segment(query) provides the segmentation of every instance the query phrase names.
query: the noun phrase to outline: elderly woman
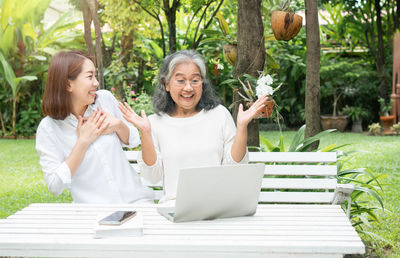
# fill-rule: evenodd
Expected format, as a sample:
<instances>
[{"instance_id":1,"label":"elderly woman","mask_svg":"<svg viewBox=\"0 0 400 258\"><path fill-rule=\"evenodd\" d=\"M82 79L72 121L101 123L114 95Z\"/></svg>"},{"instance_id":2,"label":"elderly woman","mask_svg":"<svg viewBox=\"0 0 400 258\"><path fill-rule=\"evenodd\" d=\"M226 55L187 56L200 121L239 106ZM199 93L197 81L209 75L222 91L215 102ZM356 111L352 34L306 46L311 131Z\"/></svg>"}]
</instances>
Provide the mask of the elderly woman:
<instances>
[{"instance_id":1,"label":"elderly woman","mask_svg":"<svg viewBox=\"0 0 400 258\"><path fill-rule=\"evenodd\" d=\"M136 147L140 142L137 129L126 121L117 107L118 103L110 92L103 90L97 91L96 69L92 60L87 54L79 51L62 51L55 55L50 64L42 105L43 113L46 117L41 121L37 130L36 141L36 146L45 179L50 192L57 195L65 189L69 189L74 202L85 203L113 203L152 202L153 196L152 190L142 185L140 178L130 165L122 150L122 146Z\"/></svg>"},{"instance_id":2,"label":"elderly woman","mask_svg":"<svg viewBox=\"0 0 400 258\"><path fill-rule=\"evenodd\" d=\"M179 169L188 167L211 166L226 164L247 163L248 159L246 143L247 139L247 125L257 115L264 106L265 97L260 98L254 105L244 112L240 104L237 120L237 130L229 111L220 104L206 78L206 69L205 62L199 54L193 51L179 51L167 57L159 71L158 86L153 98L153 103L156 114L147 117L143 110L140 118L125 102L126 105L118 104L127 121L132 123L141 131L142 151L138 158L142 174L148 181L155 183L163 179L164 195L161 199L160 203L175 199Z\"/></svg>"}]
</instances>

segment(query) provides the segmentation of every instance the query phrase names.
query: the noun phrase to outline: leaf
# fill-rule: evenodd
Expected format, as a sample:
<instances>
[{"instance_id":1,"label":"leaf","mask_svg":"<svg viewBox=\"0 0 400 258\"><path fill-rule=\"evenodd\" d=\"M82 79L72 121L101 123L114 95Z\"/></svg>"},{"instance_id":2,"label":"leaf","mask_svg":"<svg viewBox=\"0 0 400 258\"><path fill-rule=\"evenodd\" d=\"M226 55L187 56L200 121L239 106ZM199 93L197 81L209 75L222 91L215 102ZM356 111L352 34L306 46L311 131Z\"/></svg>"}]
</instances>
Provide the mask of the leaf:
<instances>
[{"instance_id":1,"label":"leaf","mask_svg":"<svg viewBox=\"0 0 400 258\"><path fill-rule=\"evenodd\" d=\"M273 69L280 69L280 66L279 65L273 57L267 50L266 53L266 64L268 68Z\"/></svg>"},{"instance_id":2,"label":"leaf","mask_svg":"<svg viewBox=\"0 0 400 258\"><path fill-rule=\"evenodd\" d=\"M208 38L201 40L200 46L201 45L206 43L221 42L225 42L226 40L222 38Z\"/></svg>"},{"instance_id":3,"label":"leaf","mask_svg":"<svg viewBox=\"0 0 400 258\"><path fill-rule=\"evenodd\" d=\"M209 29L206 29L202 30L202 33L208 36L221 36L221 32L216 30Z\"/></svg>"},{"instance_id":4,"label":"leaf","mask_svg":"<svg viewBox=\"0 0 400 258\"><path fill-rule=\"evenodd\" d=\"M1 26L4 30L9 22L9 21L12 16L12 10L15 2L12 0L4 0L1 7Z\"/></svg>"},{"instance_id":5,"label":"leaf","mask_svg":"<svg viewBox=\"0 0 400 258\"><path fill-rule=\"evenodd\" d=\"M371 195L379 202L382 208L383 210L384 208L384 206L383 201L380 195L379 195L374 191L366 187L362 187L357 185L355 185L355 190L356 190L369 193Z\"/></svg>"},{"instance_id":6,"label":"leaf","mask_svg":"<svg viewBox=\"0 0 400 258\"><path fill-rule=\"evenodd\" d=\"M276 39L274 35L275 34L270 34L266 36L265 36L264 40L265 38L265 41L276 41Z\"/></svg>"},{"instance_id":7,"label":"leaf","mask_svg":"<svg viewBox=\"0 0 400 258\"><path fill-rule=\"evenodd\" d=\"M53 36L55 31L68 19L72 16L72 12L67 12L57 19L57 20L51 27L45 30L43 34L39 36L38 43L36 43L42 47L45 47L49 45L51 43L49 42L54 42L55 39L51 36Z\"/></svg>"},{"instance_id":8,"label":"leaf","mask_svg":"<svg viewBox=\"0 0 400 258\"><path fill-rule=\"evenodd\" d=\"M265 146L270 152L276 152L276 148L269 140L265 138L260 135L259 137L260 139L261 144Z\"/></svg>"},{"instance_id":9,"label":"leaf","mask_svg":"<svg viewBox=\"0 0 400 258\"><path fill-rule=\"evenodd\" d=\"M216 16L217 16L219 23L219 25L224 35L228 35L229 33L229 28L227 23L219 11Z\"/></svg>"},{"instance_id":10,"label":"leaf","mask_svg":"<svg viewBox=\"0 0 400 258\"><path fill-rule=\"evenodd\" d=\"M320 150L322 152L331 152L338 149L343 147L345 146L352 145L350 144L344 144L336 146L335 144L331 144L331 145L325 147Z\"/></svg>"},{"instance_id":11,"label":"leaf","mask_svg":"<svg viewBox=\"0 0 400 258\"><path fill-rule=\"evenodd\" d=\"M284 152L286 150L284 150L283 135L281 135L280 138L278 145L278 146L280 150L280 152Z\"/></svg>"},{"instance_id":12,"label":"leaf","mask_svg":"<svg viewBox=\"0 0 400 258\"><path fill-rule=\"evenodd\" d=\"M304 138L306 126L307 125L303 125L296 133L289 148L289 152L295 152L299 145L300 145Z\"/></svg>"},{"instance_id":13,"label":"leaf","mask_svg":"<svg viewBox=\"0 0 400 258\"><path fill-rule=\"evenodd\" d=\"M239 81L235 79L228 79L220 83L220 85L227 84L236 83Z\"/></svg>"},{"instance_id":14,"label":"leaf","mask_svg":"<svg viewBox=\"0 0 400 258\"><path fill-rule=\"evenodd\" d=\"M17 86L15 83L15 74L11 66L7 60L5 58L2 52L0 50L0 61L2 65L2 71L4 74L4 76L11 88L13 93L14 98L15 97L17 92L16 91Z\"/></svg>"},{"instance_id":15,"label":"leaf","mask_svg":"<svg viewBox=\"0 0 400 258\"><path fill-rule=\"evenodd\" d=\"M319 140L325 135L330 133L336 130L337 129L330 129L323 131L319 133L318 134L311 137L305 138L304 142L302 147L295 151L307 151L307 150L310 146L310 145Z\"/></svg>"},{"instance_id":16,"label":"leaf","mask_svg":"<svg viewBox=\"0 0 400 258\"><path fill-rule=\"evenodd\" d=\"M152 40L148 40L148 41L153 49L156 55L159 59L162 59L163 57L163 51L161 47L157 45L157 43Z\"/></svg>"},{"instance_id":17,"label":"leaf","mask_svg":"<svg viewBox=\"0 0 400 258\"><path fill-rule=\"evenodd\" d=\"M48 59L44 56L40 55L33 55L30 57L32 57L40 61L45 61Z\"/></svg>"},{"instance_id":18,"label":"leaf","mask_svg":"<svg viewBox=\"0 0 400 258\"><path fill-rule=\"evenodd\" d=\"M32 23L26 23L23 27L23 36L24 34L26 38L27 36L33 39L34 41L37 37L37 35L35 31L34 30Z\"/></svg>"}]
</instances>

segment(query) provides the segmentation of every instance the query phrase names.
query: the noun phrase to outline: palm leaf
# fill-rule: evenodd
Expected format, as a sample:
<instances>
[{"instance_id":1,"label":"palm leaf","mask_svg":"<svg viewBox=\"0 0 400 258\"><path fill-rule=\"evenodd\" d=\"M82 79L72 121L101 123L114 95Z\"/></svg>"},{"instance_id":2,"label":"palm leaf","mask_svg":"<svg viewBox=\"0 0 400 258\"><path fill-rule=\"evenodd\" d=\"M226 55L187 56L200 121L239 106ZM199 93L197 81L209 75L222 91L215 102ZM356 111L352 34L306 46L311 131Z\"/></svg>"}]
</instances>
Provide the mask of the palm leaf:
<instances>
[{"instance_id":1,"label":"palm leaf","mask_svg":"<svg viewBox=\"0 0 400 258\"><path fill-rule=\"evenodd\" d=\"M289 148L289 152L295 152L298 146L300 145L304 138L305 131L306 125L303 125L296 133L293 139Z\"/></svg>"}]
</instances>

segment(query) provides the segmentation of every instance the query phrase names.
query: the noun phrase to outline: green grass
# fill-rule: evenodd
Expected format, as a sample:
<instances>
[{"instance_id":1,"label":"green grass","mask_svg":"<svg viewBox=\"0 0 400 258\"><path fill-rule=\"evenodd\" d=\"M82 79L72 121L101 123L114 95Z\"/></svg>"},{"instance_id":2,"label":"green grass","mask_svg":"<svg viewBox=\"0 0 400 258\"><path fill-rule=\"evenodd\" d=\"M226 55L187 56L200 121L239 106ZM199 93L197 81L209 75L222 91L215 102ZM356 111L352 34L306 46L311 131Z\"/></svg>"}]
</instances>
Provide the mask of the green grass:
<instances>
[{"instance_id":1,"label":"green grass","mask_svg":"<svg viewBox=\"0 0 400 258\"><path fill-rule=\"evenodd\" d=\"M373 232L388 241L378 241L362 235L363 239L374 249L374 254L379 257L400 257L400 136L367 136L362 134L344 133L332 133L322 139L321 146L351 144L341 149L345 151L356 150L358 151L351 160L347 163L346 167L359 168L366 167L374 171L376 175L385 174L386 178L379 179L385 189L383 193L385 209L376 211L381 222L367 226L368 231ZM0 140L0 218L4 218L27 206L31 203L40 202L71 202L71 197L67 191L58 197L49 193L40 168L38 155L35 150L35 140ZM262 132L261 135L274 143L278 142L280 136L279 132ZM285 146L287 150L295 132L283 132Z\"/></svg>"},{"instance_id":2,"label":"green grass","mask_svg":"<svg viewBox=\"0 0 400 258\"><path fill-rule=\"evenodd\" d=\"M39 165L39 158L35 149L35 140L0 140L0 218L4 218L27 206L31 203L39 202L71 202L71 198L69 192L65 191L59 196L52 195L48 190Z\"/></svg>"}]
</instances>

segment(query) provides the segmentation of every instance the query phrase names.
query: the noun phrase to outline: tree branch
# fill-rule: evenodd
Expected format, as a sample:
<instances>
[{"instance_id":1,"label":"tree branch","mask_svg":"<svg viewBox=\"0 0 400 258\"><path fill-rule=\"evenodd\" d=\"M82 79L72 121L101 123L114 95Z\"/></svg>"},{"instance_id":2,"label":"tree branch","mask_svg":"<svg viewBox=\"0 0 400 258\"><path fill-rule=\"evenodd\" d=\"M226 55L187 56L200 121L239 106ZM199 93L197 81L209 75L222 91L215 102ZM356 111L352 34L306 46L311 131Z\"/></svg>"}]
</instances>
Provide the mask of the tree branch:
<instances>
[{"instance_id":1,"label":"tree branch","mask_svg":"<svg viewBox=\"0 0 400 258\"><path fill-rule=\"evenodd\" d=\"M198 12L203 8L201 7L199 7L194 13L192 17L193 18L191 18L186 31L184 39L184 43L183 44L185 45L187 40L187 36L191 25Z\"/></svg>"},{"instance_id":2,"label":"tree branch","mask_svg":"<svg viewBox=\"0 0 400 258\"><path fill-rule=\"evenodd\" d=\"M221 1L218 6L214 11L211 17L204 28L205 29L207 29L211 24L213 19L216 15L222 5L224 1L225 0L221 0ZM204 35L205 34L201 33L198 39L194 41L193 48L194 49L198 48L197 47L200 43L202 39L202 38Z\"/></svg>"}]
</instances>

